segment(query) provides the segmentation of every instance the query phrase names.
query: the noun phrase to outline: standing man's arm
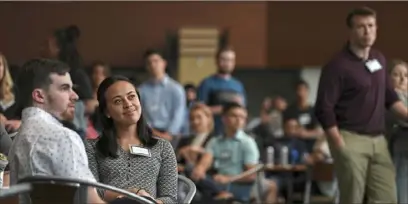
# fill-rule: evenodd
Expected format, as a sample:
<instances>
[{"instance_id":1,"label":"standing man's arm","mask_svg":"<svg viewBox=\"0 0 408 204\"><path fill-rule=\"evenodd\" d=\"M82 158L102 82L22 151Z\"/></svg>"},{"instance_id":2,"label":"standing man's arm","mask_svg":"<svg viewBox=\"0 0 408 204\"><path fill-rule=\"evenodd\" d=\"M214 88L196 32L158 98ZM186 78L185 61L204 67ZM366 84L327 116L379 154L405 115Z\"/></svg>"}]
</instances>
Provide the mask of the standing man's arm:
<instances>
[{"instance_id":1,"label":"standing man's arm","mask_svg":"<svg viewBox=\"0 0 408 204\"><path fill-rule=\"evenodd\" d=\"M322 70L319 83L317 97L315 107L315 114L322 126L325 131L327 136L332 138L338 147L344 146L344 141L340 134L337 124L336 116L334 110L334 108L340 97L343 88L343 84L342 75L338 67L334 65L329 63Z\"/></svg>"},{"instance_id":2,"label":"standing man's arm","mask_svg":"<svg viewBox=\"0 0 408 204\"><path fill-rule=\"evenodd\" d=\"M173 100L172 105L173 106L172 110L172 114L173 118L172 118L168 127L168 131L172 136L180 134L182 127L184 123L186 107L185 100L186 102L186 95L184 90L181 86L177 86L175 90L174 95L172 99Z\"/></svg>"}]
</instances>

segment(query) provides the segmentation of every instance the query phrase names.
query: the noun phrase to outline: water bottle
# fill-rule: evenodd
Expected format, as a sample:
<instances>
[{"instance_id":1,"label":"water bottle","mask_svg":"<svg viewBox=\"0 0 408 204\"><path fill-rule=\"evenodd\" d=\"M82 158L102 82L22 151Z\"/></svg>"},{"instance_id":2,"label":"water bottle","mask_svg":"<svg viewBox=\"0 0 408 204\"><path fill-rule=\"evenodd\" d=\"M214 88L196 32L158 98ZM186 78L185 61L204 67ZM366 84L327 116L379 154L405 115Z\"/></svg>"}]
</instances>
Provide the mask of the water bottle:
<instances>
[{"instance_id":1,"label":"water bottle","mask_svg":"<svg viewBox=\"0 0 408 204\"><path fill-rule=\"evenodd\" d=\"M299 159L300 161L300 156L298 151L296 149L292 149L291 152L291 164L294 165L295 165L300 162Z\"/></svg>"},{"instance_id":2,"label":"water bottle","mask_svg":"<svg viewBox=\"0 0 408 204\"><path fill-rule=\"evenodd\" d=\"M280 162L282 166L287 166L289 163L289 148L287 146L283 146L281 149L280 156Z\"/></svg>"},{"instance_id":3,"label":"water bottle","mask_svg":"<svg viewBox=\"0 0 408 204\"><path fill-rule=\"evenodd\" d=\"M268 147L267 148L267 165L269 166L273 166L274 164L274 147L270 146Z\"/></svg>"}]
</instances>

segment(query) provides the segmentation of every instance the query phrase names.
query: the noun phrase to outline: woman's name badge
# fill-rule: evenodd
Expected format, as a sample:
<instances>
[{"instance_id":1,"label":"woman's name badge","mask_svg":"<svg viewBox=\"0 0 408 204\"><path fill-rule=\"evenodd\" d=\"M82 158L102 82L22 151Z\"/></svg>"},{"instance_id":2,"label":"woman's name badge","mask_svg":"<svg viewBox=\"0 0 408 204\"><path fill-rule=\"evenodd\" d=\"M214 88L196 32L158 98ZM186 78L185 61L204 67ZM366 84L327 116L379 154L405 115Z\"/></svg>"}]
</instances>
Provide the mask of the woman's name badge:
<instances>
[{"instance_id":1,"label":"woman's name badge","mask_svg":"<svg viewBox=\"0 0 408 204\"><path fill-rule=\"evenodd\" d=\"M135 145L129 145L130 147L130 153L134 155L144 156L147 157L151 157L151 154L149 149Z\"/></svg>"}]
</instances>

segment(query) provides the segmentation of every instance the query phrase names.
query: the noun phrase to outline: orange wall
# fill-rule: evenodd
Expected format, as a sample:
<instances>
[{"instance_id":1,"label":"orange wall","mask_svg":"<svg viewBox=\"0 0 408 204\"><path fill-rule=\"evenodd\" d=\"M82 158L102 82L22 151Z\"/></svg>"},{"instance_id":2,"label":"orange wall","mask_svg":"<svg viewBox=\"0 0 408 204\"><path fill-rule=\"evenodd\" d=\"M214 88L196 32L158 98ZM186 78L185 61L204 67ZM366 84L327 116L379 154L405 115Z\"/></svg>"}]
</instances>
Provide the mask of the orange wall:
<instances>
[{"instance_id":1,"label":"orange wall","mask_svg":"<svg viewBox=\"0 0 408 204\"><path fill-rule=\"evenodd\" d=\"M230 29L230 40L239 54L238 62L239 66L263 66L267 65L266 52L267 48L266 41L266 31L267 11L266 2L134 2L14 2L10 3L0 2L0 9L0 50L5 53L11 62L20 63L29 58L37 56L40 45L48 34L55 28L73 23L78 25L82 31L81 42L81 52L88 63L95 59L102 59L114 65L127 66L142 65L141 57L145 49L156 46L163 46L165 42L165 33L170 29L174 30L182 26L215 26Z\"/></svg>"},{"instance_id":2,"label":"orange wall","mask_svg":"<svg viewBox=\"0 0 408 204\"><path fill-rule=\"evenodd\" d=\"M282 67L306 65L321 65L335 52L342 46L347 36L344 18L350 9L363 5L367 5L377 10L379 25L379 38L376 46L382 50L389 58L399 57L408 60L408 53L404 50L408 42L408 14L407 10L408 2L285 2L0 2L0 51L5 53L11 62L20 64L25 60L37 56L39 48L48 34L55 28L73 23L78 25L82 31L80 46L81 52L88 63L96 59L102 59L116 66L140 66L142 52L149 47L159 47L165 45L165 35L167 30L175 30L182 26L216 26L230 30L230 42L236 48L238 55L238 67Z\"/></svg>"},{"instance_id":3,"label":"orange wall","mask_svg":"<svg viewBox=\"0 0 408 204\"><path fill-rule=\"evenodd\" d=\"M268 2L268 49L268 63L273 66L309 65L310 66L324 64L336 52L342 47L346 40L347 36L347 28L345 24L345 19L348 12L353 8L366 5L376 10L378 15L378 22L379 26L377 42L375 46L381 50L389 59L397 57L408 60L408 53L406 48L408 44L408 13L406 9L408 6L408 2L337 2L281 2Z\"/></svg>"}]
</instances>

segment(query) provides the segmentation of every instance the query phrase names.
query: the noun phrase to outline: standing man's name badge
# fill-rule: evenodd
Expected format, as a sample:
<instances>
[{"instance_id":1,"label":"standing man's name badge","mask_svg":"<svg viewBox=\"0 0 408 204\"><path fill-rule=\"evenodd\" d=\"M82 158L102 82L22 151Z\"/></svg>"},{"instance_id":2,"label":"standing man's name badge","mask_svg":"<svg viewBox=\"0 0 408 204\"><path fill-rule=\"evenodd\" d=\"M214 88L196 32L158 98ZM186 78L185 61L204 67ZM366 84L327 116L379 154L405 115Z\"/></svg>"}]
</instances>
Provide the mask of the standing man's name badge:
<instances>
[{"instance_id":1,"label":"standing man's name badge","mask_svg":"<svg viewBox=\"0 0 408 204\"><path fill-rule=\"evenodd\" d=\"M374 60L370 60L365 63L366 66L368 70L372 73L373 73L381 69L382 69L382 65L379 63L377 59L372 59Z\"/></svg>"},{"instance_id":2,"label":"standing man's name badge","mask_svg":"<svg viewBox=\"0 0 408 204\"><path fill-rule=\"evenodd\" d=\"M147 157L151 157L151 153L149 149L135 145L129 145L130 147L130 153L134 155L142 156Z\"/></svg>"}]
</instances>

